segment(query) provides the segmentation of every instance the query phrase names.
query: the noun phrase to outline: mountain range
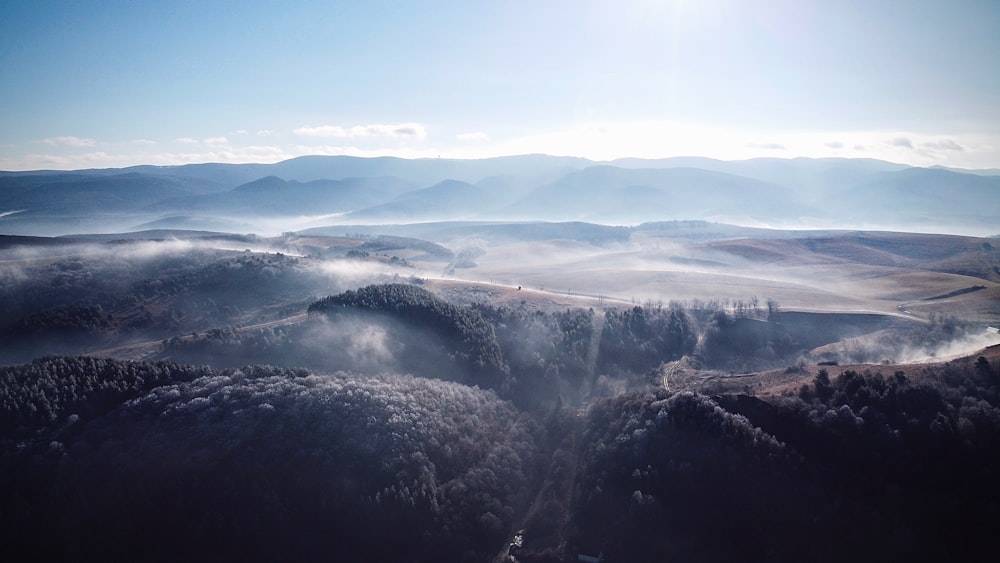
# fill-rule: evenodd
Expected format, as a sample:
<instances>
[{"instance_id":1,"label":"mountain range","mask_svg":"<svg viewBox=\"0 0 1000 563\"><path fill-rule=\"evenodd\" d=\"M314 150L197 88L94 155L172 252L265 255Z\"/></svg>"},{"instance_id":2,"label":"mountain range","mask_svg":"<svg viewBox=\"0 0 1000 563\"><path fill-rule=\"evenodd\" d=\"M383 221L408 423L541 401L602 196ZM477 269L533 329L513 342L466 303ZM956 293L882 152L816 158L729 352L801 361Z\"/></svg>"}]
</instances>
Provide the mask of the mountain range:
<instances>
[{"instance_id":1,"label":"mountain range","mask_svg":"<svg viewBox=\"0 0 1000 563\"><path fill-rule=\"evenodd\" d=\"M1000 220L1000 171L915 167L869 159L760 159L724 161L698 157L600 162L571 157L526 155L475 160L375 158L339 156L306 156L272 164L198 164L178 166L142 166L101 170L0 172L0 234L44 235L135 230L141 228L184 228L247 232L262 232L334 225L404 223L449 220L583 221L622 225L677 219L706 219L748 225L838 228L869 228L993 235Z\"/></svg>"}]
</instances>

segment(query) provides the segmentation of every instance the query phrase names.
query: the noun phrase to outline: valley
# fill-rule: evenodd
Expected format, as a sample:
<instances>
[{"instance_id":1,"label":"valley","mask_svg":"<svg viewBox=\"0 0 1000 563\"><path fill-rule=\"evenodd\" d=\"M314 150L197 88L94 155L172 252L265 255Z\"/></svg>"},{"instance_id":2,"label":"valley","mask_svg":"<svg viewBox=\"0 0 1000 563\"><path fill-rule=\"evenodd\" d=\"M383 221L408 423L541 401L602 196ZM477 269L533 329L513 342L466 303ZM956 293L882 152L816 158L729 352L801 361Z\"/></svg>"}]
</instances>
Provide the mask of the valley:
<instances>
[{"instance_id":1,"label":"valley","mask_svg":"<svg viewBox=\"0 0 1000 563\"><path fill-rule=\"evenodd\" d=\"M630 162L594 167L583 161L522 158L500 162L311 160L253 168L207 165L174 169L142 168L104 185L95 170L56 180L44 174L3 177L9 205L28 203L57 188L115 200L114 219L74 204L0 216L0 324L0 472L14 485L0 500L10 507L0 539L45 559L127 558L149 544L162 545L153 560L220 558L319 560L338 548L368 560L558 562L599 554L611 561L767 559L781 561L844 559L856 554L962 559L981 550L996 509L1000 407L1000 244L992 237L879 229L775 228L663 217L658 183L695 178L721 202L777 189L782 163L726 164L725 171L644 171ZM613 220L624 207L584 198L594 177L622 192L609 197L647 210L656 221L582 221L604 206ZM479 176L500 166L520 168L544 187ZM852 178L907 171L870 162ZM332 164L365 176L324 179ZM112 194L146 184L149 194L124 199ZM564 190L585 189L571 207L559 205ZM526 214L515 221L497 217L502 204ZM247 176L292 170L296 179ZM142 226L141 230L97 230L112 224ZM530 204L554 213L533 220ZM751 183L731 174L755 169ZM777 209L757 204L758 220ZM803 213L802 201L780 213Z\"/></svg>"}]
</instances>

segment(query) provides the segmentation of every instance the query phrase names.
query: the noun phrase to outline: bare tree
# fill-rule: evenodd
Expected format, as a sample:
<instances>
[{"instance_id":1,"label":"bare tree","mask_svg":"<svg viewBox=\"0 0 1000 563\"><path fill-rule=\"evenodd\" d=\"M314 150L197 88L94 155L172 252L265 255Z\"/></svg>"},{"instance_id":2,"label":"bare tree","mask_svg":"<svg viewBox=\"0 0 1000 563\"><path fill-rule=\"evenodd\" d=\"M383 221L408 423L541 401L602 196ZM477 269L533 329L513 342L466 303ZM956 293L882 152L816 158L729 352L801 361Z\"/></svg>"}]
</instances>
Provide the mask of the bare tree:
<instances>
[{"instance_id":1,"label":"bare tree","mask_svg":"<svg viewBox=\"0 0 1000 563\"><path fill-rule=\"evenodd\" d=\"M769 320L774 320L779 310L779 304L776 300L772 298L767 298L767 314Z\"/></svg>"}]
</instances>

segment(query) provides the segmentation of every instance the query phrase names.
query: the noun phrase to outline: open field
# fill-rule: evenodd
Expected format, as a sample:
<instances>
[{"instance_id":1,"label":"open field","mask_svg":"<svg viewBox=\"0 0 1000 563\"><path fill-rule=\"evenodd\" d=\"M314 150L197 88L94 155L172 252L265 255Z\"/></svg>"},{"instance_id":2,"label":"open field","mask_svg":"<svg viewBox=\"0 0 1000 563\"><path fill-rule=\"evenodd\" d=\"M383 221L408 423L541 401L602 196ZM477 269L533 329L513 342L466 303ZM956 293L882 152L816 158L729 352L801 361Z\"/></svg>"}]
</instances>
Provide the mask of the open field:
<instances>
[{"instance_id":1,"label":"open field","mask_svg":"<svg viewBox=\"0 0 1000 563\"><path fill-rule=\"evenodd\" d=\"M490 244L480 240L474 267L455 269L454 278L541 290L554 294L593 296L619 303L700 299L747 300L755 296L761 300L774 299L785 309L838 312L870 312L924 318L931 313L957 315L972 322L1000 323L999 275L1000 255L988 240L965 237L868 233L844 233L834 236L769 239L744 238L692 243L684 239L633 235L627 242L598 246L579 241L505 242Z\"/></svg>"}]
</instances>

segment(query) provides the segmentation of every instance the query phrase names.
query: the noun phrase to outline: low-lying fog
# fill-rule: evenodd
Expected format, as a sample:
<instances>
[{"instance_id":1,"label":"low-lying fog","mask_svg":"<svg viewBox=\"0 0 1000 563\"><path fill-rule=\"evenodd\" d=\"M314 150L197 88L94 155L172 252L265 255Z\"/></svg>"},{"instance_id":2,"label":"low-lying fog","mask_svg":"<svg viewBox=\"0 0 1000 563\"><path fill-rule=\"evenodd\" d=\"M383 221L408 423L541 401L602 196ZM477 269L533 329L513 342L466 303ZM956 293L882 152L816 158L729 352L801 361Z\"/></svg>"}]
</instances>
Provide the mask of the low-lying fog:
<instances>
[{"instance_id":1,"label":"low-lying fog","mask_svg":"<svg viewBox=\"0 0 1000 563\"><path fill-rule=\"evenodd\" d=\"M999 286L988 267L997 251L986 239L934 238L944 259L892 254L894 245L923 246L925 239L892 239L866 233L861 247L852 233L822 233L823 249L796 233L748 230L712 224L667 224L660 230L615 229L585 224L429 224L332 228L318 232L288 233L273 237L254 235L211 235L177 231L150 232L126 241L116 235L27 241L8 238L0 249L0 284L11 323L32 311L71 305L90 292L125 295L140 292L132 301L100 297L119 325L131 327L132 340L157 339L218 326L242 326L301 315L310 300L373 283L443 280L436 287L463 303L488 301L506 291L505 303L545 300L550 310L575 305L596 309L677 301L691 305L711 301L731 310L752 302L763 308L769 300L785 311L877 313L922 323L934 315L952 315L980 325L1000 321ZM864 357L865 361L914 360L945 357L997 341L986 336L936 349L907 350L878 341L867 347L856 341L838 352L838 358ZM386 358L385 334L358 329L361 340L342 341L341 346L372 358ZM462 285L463 281L494 289L492 295ZM383 229L394 236L385 238L378 235ZM21 294L34 298L30 306Z\"/></svg>"},{"instance_id":2,"label":"low-lying fog","mask_svg":"<svg viewBox=\"0 0 1000 563\"><path fill-rule=\"evenodd\" d=\"M787 308L821 311L875 311L898 315L900 303L908 299L919 299L983 283L981 279L949 273L914 271L909 268L858 264L843 260L821 260L807 255L765 256L753 260L698 244L664 239L645 239L634 235L629 241L598 246L576 241L509 242L494 244L479 242L473 266L453 269L454 277L469 281L493 283L563 293L603 297L628 302L711 299L747 300L754 296L762 300L773 298Z\"/></svg>"},{"instance_id":3,"label":"low-lying fog","mask_svg":"<svg viewBox=\"0 0 1000 563\"><path fill-rule=\"evenodd\" d=\"M863 363L880 363L887 362L897 364L930 363L948 361L971 355L987 347L1000 344L1000 334L981 328L971 327L966 331L959 331L954 334L942 336L923 334L913 335L913 331L880 331L827 346L814 353L813 361L835 361L842 364Z\"/></svg>"}]
</instances>

